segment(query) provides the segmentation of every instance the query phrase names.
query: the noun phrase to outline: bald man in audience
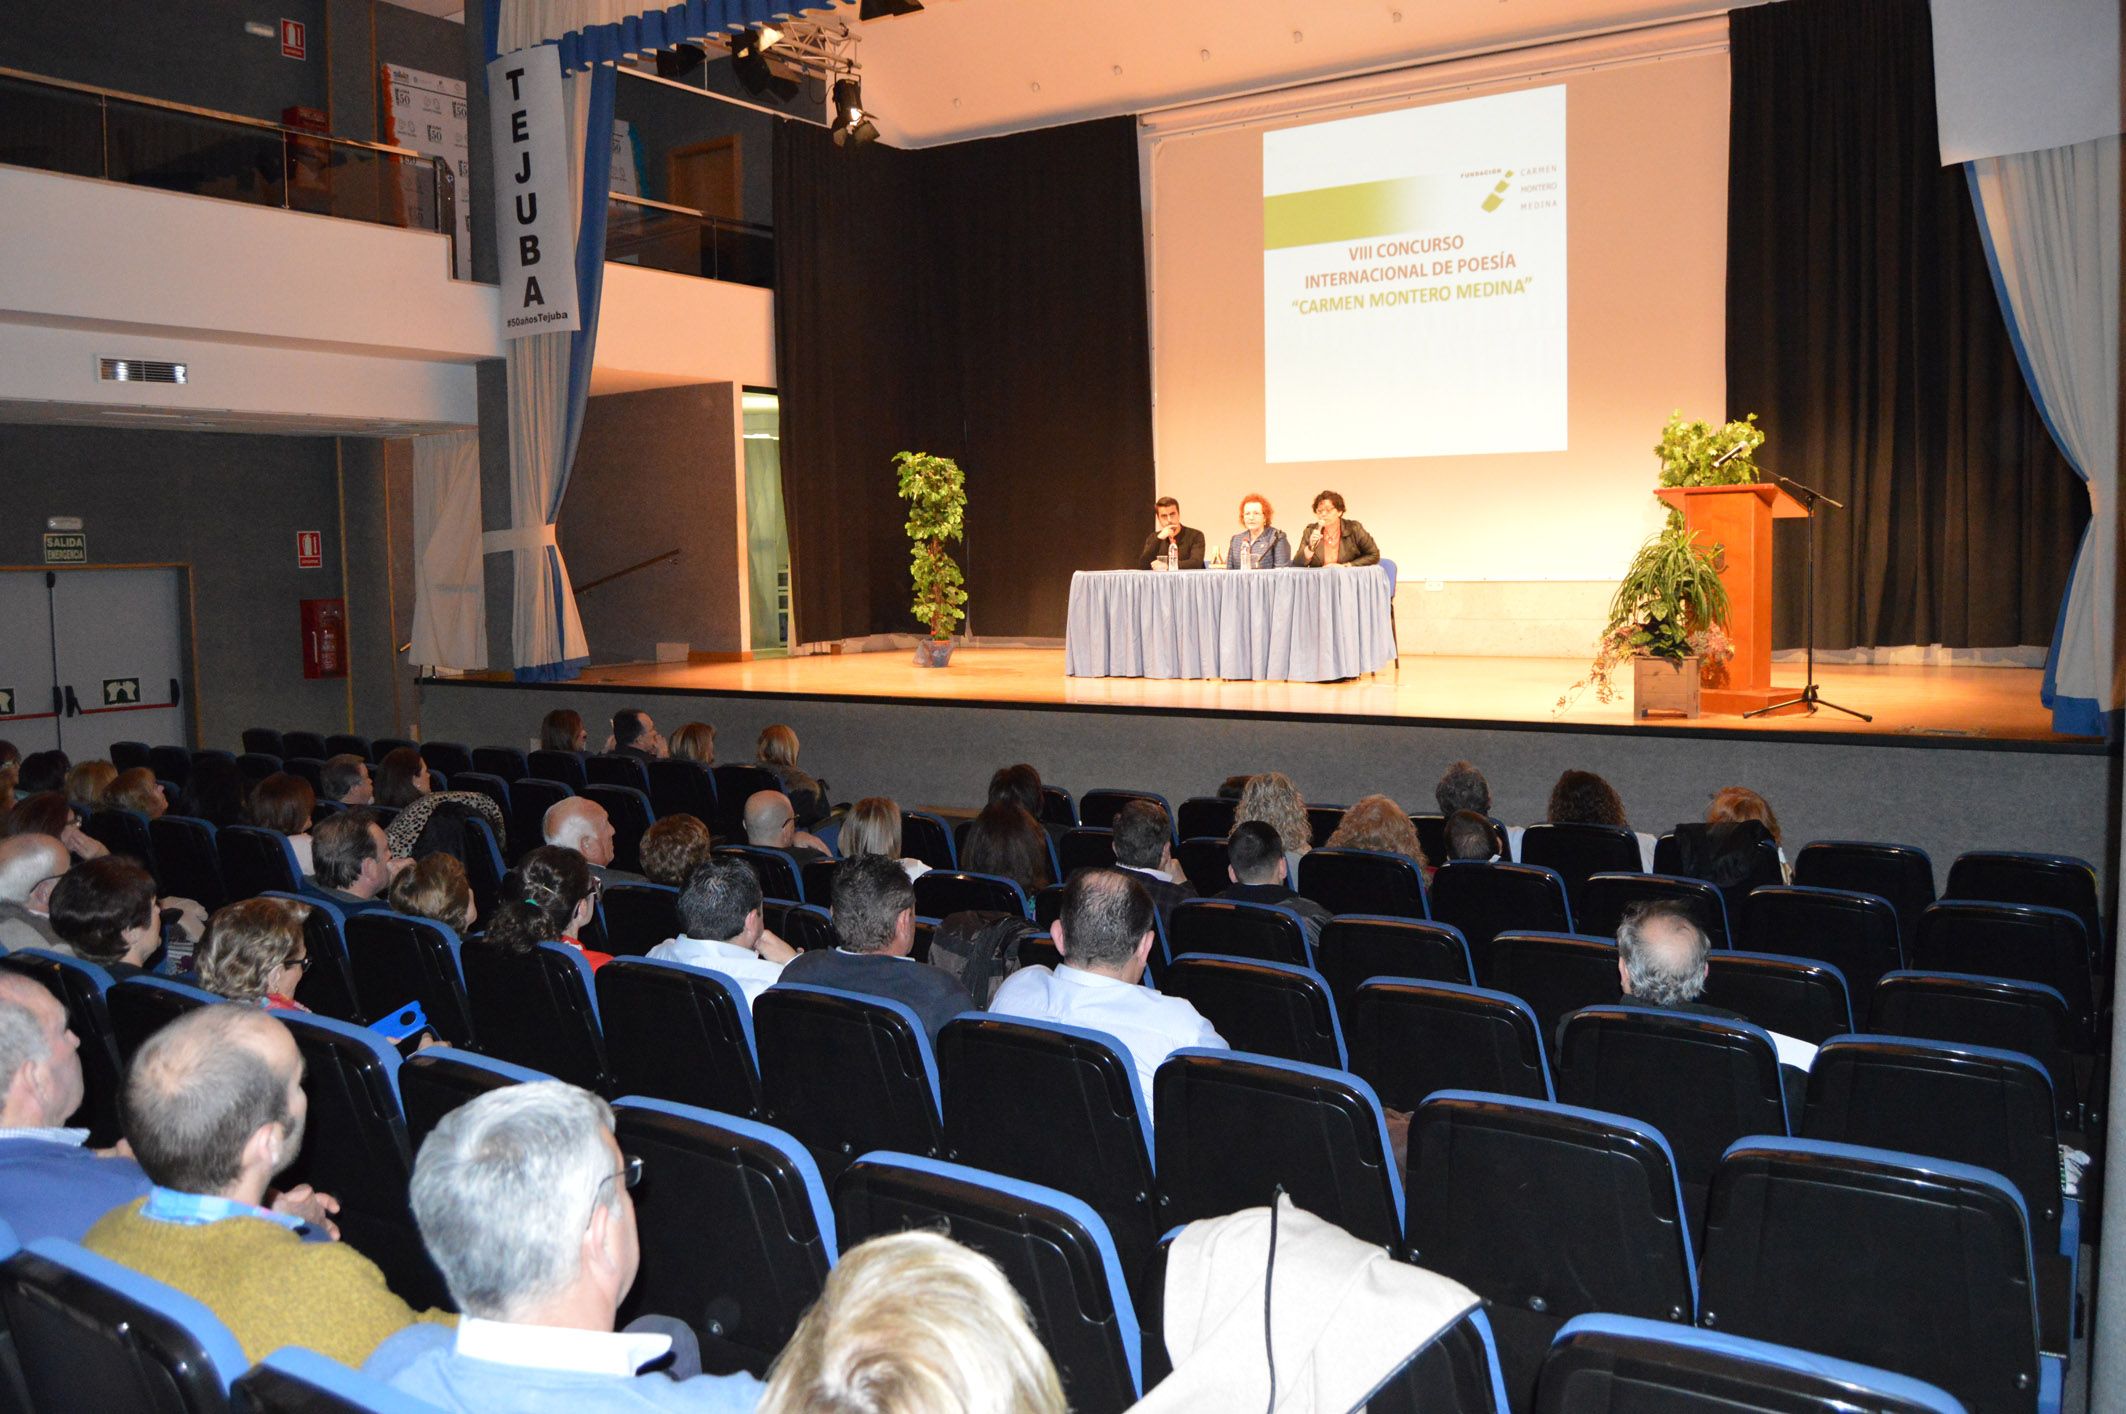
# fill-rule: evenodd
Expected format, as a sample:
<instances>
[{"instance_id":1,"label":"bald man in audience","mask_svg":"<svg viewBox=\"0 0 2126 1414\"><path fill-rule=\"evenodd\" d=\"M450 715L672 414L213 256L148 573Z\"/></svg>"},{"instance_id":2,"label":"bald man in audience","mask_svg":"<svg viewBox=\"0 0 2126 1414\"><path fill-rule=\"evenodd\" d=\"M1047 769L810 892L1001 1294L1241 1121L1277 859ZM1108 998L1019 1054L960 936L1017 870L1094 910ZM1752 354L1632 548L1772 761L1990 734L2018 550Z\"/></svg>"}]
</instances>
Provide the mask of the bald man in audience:
<instances>
[{"instance_id":1,"label":"bald man in audience","mask_svg":"<svg viewBox=\"0 0 2126 1414\"><path fill-rule=\"evenodd\" d=\"M143 1042L128 1073L122 1108L125 1137L153 1186L145 1199L114 1209L85 1234L84 1247L185 1292L217 1314L253 1362L288 1344L306 1347L353 1367L362 1363L382 1340L416 1320L449 1321L443 1312L416 1313L388 1288L384 1275L366 1256L337 1242L336 1201L305 1186L271 1197L271 1181L300 1154L307 1114L303 1057L286 1025L258 1008L227 1004L201 1007L170 1022Z\"/></svg>"},{"instance_id":2,"label":"bald man in audience","mask_svg":"<svg viewBox=\"0 0 2126 1414\"><path fill-rule=\"evenodd\" d=\"M38 834L24 834L0 841L0 948L10 952L26 948L44 948L72 956L72 951L51 927L48 906L53 888L70 867L70 856L64 844L55 837Z\"/></svg>"},{"instance_id":3,"label":"bald man in audience","mask_svg":"<svg viewBox=\"0 0 2126 1414\"><path fill-rule=\"evenodd\" d=\"M150 1181L131 1157L87 1148L88 1130L65 1127L81 1106L85 1091L78 1041L58 1000L38 982L20 974L0 971L0 1126L0 1214L23 1244L48 1236L78 1242L89 1227L110 1210L147 1195Z\"/></svg>"},{"instance_id":4,"label":"bald man in audience","mask_svg":"<svg viewBox=\"0 0 2126 1414\"><path fill-rule=\"evenodd\" d=\"M543 817L544 842L549 845L570 849L582 855L597 878L606 883L647 883L643 875L611 868L616 852L616 833L608 812L596 801L580 796L570 796L554 804Z\"/></svg>"},{"instance_id":5,"label":"bald man in audience","mask_svg":"<svg viewBox=\"0 0 2126 1414\"><path fill-rule=\"evenodd\" d=\"M788 796L779 791L759 791L749 797L744 807L743 820L748 842L756 846L782 850L792 855L800 864L833 859L832 851L815 835L798 829L793 805Z\"/></svg>"}]
</instances>

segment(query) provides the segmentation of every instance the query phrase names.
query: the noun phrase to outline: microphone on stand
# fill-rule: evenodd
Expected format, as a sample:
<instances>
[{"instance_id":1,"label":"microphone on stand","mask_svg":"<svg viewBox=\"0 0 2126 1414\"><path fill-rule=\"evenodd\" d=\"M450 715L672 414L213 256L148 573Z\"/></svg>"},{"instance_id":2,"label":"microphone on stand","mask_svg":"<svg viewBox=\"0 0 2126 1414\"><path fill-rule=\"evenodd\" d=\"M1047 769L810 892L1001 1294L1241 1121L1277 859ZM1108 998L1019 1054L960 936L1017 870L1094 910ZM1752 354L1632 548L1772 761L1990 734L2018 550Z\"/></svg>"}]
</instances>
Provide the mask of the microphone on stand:
<instances>
[{"instance_id":1,"label":"microphone on stand","mask_svg":"<svg viewBox=\"0 0 2126 1414\"><path fill-rule=\"evenodd\" d=\"M1747 444L1739 443L1717 457L1711 464L1712 469L1719 469L1742 454L1747 448Z\"/></svg>"}]
</instances>

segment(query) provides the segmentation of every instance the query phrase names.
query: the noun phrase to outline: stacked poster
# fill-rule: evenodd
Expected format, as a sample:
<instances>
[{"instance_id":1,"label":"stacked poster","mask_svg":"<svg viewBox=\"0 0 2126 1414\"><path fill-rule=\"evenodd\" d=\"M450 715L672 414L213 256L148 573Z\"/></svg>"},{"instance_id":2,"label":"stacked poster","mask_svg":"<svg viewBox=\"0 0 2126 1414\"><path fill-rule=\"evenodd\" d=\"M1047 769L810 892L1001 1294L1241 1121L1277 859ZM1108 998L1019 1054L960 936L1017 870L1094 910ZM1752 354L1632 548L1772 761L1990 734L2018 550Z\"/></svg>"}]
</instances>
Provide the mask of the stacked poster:
<instances>
[{"instance_id":1,"label":"stacked poster","mask_svg":"<svg viewBox=\"0 0 2126 1414\"><path fill-rule=\"evenodd\" d=\"M383 142L445 159L455 177L456 278L471 279L470 212L471 208L466 83L392 63L381 66L383 104L380 124ZM411 168L401 173L399 185L401 211L410 224L434 227L433 212L423 195L419 173Z\"/></svg>"}]
</instances>

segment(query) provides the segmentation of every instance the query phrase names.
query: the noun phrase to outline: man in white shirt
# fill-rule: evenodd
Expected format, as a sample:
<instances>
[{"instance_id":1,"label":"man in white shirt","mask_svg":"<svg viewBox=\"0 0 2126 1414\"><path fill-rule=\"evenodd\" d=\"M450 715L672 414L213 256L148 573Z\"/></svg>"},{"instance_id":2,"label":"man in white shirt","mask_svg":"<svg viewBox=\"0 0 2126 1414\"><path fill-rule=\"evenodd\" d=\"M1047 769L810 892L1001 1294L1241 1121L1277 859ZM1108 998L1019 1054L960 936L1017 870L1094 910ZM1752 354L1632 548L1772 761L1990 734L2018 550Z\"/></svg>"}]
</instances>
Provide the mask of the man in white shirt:
<instances>
[{"instance_id":1,"label":"man in white shirt","mask_svg":"<svg viewBox=\"0 0 2126 1414\"><path fill-rule=\"evenodd\" d=\"M1108 1033L1123 1045L1136 1069L1147 1105L1156 1068L1175 1050L1186 1047L1228 1048L1224 1040L1187 1000L1163 995L1140 984L1153 942L1153 906L1148 894L1131 876L1114 870L1086 869L1073 876L1065 888L1060 918L1050 933L1064 960L1059 968L1025 967L1006 979L988 1008L996 1014L1062 1023Z\"/></svg>"},{"instance_id":2,"label":"man in white shirt","mask_svg":"<svg viewBox=\"0 0 2126 1414\"><path fill-rule=\"evenodd\" d=\"M649 958L695 966L722 973L738 984L749 1009L760 993L780 978L784 965L798 953L763 925L761 892L756 875L745 862L729 858L711 858L695 868L677 904L682 934L651 949Z\"/></svg>"}]
</instances>

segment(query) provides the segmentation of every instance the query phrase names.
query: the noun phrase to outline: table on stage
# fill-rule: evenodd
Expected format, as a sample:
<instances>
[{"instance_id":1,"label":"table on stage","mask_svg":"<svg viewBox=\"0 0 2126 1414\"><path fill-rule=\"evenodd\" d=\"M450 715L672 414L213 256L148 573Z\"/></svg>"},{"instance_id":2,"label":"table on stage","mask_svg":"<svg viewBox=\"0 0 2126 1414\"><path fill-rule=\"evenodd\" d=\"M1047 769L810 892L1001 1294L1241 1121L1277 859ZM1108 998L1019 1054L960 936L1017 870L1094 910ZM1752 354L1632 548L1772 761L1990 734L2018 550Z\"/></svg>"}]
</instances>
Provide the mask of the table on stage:
<instances>
[{"instance_id":1,"label":"table on stage","mask_svg":"<svg viewBox=\"0 0 2126 1414\"><path fill-rule=\"evenodd\" d=\"M1391 611L1392 580L1381 565L1345 569L1211 570L1170 572L1143 570L1079 571L1072 580L1066 635L1067 675L1322 682L1358 676L1388 666L1396 656Z\"/></svg>"}]
</instances>

